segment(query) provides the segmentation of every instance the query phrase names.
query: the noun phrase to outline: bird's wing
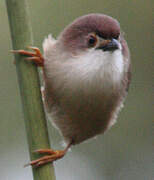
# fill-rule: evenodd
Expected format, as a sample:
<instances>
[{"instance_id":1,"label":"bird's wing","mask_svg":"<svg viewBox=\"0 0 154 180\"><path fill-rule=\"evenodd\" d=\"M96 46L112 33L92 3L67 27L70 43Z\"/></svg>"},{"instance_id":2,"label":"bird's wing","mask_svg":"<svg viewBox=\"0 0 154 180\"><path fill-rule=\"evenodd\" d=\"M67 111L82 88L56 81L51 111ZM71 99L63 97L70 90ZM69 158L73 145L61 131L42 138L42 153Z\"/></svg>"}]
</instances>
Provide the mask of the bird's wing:
<instances>
[{"instance_id":1,"label":"bird's wing","mask_svg":"<svg viewBox=\"0 0 154 180\"><path fill-rule=\"evenodd\" d=\"M130 64L128 69L127 76L127 83L126 90L128 91L131 80L131 64Z\"/></svg>"}]
</instances>

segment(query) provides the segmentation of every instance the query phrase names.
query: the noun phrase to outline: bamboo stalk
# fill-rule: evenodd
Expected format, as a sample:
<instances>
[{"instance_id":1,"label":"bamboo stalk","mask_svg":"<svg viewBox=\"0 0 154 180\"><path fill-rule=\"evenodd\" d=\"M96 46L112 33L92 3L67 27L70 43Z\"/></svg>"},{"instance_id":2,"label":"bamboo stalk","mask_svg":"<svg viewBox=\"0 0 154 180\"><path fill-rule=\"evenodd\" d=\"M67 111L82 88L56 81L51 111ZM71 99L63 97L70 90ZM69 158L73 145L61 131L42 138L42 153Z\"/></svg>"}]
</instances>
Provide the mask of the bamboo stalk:
<instances>
[{"instance_id":1,"label":"bamboo stalk","mask_svg":"<svg viewBox=\"0 0 154 180\"><path fill-rule=\"evenodd\" d=\"M20 90L23 108L24 116L25 123L28 140L29 149L31 160L35 159L39 157L39 155L33 153L34 150L42 148L50 148L49 140L48 136L47 127L43 105L41 97L40 86L39 78L36 66L34 64L24 61L24 58L17 54L15 57L15 61L18 79ZM7 8L12 40L13 49L25 49L27 46L32 45L32 32L30 22L28 15L27 0L6 0L6 4ZM54 169L53 165L48 164L36 169L33 167L33 174L34 180L55 180Z\"/></svg>"}]
</instances>

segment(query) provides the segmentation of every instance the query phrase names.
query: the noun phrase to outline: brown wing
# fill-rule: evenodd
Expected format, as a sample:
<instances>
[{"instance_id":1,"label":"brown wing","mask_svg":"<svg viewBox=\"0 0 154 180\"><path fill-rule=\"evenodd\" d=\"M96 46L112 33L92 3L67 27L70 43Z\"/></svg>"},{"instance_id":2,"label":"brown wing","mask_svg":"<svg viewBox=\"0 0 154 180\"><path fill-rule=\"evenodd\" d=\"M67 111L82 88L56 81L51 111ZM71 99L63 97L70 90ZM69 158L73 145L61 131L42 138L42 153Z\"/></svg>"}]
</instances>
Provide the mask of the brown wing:
<instances>
[{"instance_id":1,"label":"brown wing","mask_svg":"<svg viewBox=\"0 0 154 180\"><path fill-rule=\"evenodd\" d=\"M126 70L127 68L124 80L125 85L126 89L126 91L128 91L131 79L131 65L130 54L129 49L127 43L123 37L123 35L121 35L120 40L122 47L122 52L125 58L124 60L125 62L124 61L125 64Z\"/></svg>"},{"instance_id":2,"label":"brown wing","mask_svg":"<svg viewBox=\"0 0 154 180\"><path fill-rule=\"evenodd\" d=\"M128 93L130 83L131 81L131 64L129 64L129 66L127 74L126 73L127 78L127 82L126 89Z\"/></svg>"}]
</instances>

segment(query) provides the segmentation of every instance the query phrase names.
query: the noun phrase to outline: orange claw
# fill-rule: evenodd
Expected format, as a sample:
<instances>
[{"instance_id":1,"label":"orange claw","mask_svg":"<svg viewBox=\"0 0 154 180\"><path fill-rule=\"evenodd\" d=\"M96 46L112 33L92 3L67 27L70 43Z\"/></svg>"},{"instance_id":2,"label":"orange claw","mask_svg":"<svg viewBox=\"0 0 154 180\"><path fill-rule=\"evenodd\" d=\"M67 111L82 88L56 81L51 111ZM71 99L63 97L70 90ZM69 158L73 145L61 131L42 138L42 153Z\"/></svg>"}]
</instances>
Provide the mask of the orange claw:
<instances>
[{"instance_id":1,"label":"orange claw","mask_svg":"<svg viewBox=\"0 0 154 180\"><path fill-rule=\"evenodd\" d=\"M32 46L28 47L30 49L34 51L34 52L27 51L23 50L11 50L12 53L17 53L21 55L30 56L24 59L32 61L35 63L36 63L37 66L39 66L43 67L44 65L44 59L39 49L40 48L34 47L30 47Z\"/></svg>"},{"instance_id":2,"label":"orange claw","mask_svg":"<svg viewBox=\"0 0 154 180\"><path fill-rule=\"evenodd\" d=\"M55 161L62 158L66 153L65 150L61 150L60 152L60 150L56 151L51 150L51 152L48 151L47 153L45 148L44 151L44 152L41 150L41 152L37 151L42 154L43 153L45 153L49 154L51 155L46 155L38 159L32 161L24 166L25 167L30 165L34 167L38 167L45 164L54 162Z\"/></svg>"},{"instance_id":3,"label":"orange claw","mask_svg":"<svg viewBox=\"0 0 154 180\"><path fill-rule=\"evenodd\" d=\"M63 150L57 150L55 151L51 149L39 149L33 152L43 154L48 154L38 159L32 161L24 166L25 167L31 165L33 167L39 167L45 164L54 162L55 161L62 158L67 152L69 148L71 146L71 142L70 144L68 144L66 148Z\"/></svg>"}]
</instances>

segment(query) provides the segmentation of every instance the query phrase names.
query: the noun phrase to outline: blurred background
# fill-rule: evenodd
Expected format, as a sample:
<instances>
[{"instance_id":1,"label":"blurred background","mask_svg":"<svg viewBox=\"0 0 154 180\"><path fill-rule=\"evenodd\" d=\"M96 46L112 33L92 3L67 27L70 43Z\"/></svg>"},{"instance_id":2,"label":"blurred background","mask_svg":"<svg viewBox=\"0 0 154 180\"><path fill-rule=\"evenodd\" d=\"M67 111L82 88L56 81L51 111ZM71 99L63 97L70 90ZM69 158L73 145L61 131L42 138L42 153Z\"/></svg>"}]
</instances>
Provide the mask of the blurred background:
<instances>
[{"instance_id":1,"label":"blurred background","mask_svg":"<svg viewBox=\"0 0 154 180\"><path fill-rule=\"evenodd\" d=\"M124 109L120 113L117 123L103 136L98 137L85 143L73 147L71 152L68 153L65 158L56 162L55 165L57 180L146 180L150 180L154 179L154 156L152 146L153 141L152 132L152 121L154 118L154 106L152 107L154 100L154 90L152 85L154 80L154 66L152 54L152 22L152 7L154 4L149 0L137 0L133 1L127 0L78 0L74 1L70 0L42 0L28 0L32 25L34 37L34 45L42 49L42 42L45 36L52 33L55 38L64 27L77 17L85 14L94 12L107 14L114 17L119 20L129 46L131 53L133 77L131 85ZM28 149L20 98L16 74L16 70L13 64L14 56L8 51L12 48L5 4L4 0L0 1L0 117L0 179L5 180L32 180L31 167L23 168L23 165L29 161ZM52 147L57 148L62 148L61 143L62 140L58 132L49 124L50 134Z\"/></svg>"}]
</instances>

